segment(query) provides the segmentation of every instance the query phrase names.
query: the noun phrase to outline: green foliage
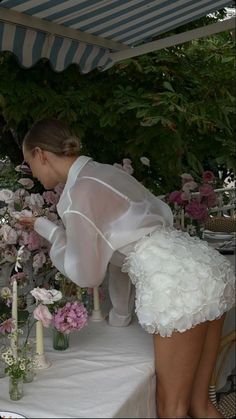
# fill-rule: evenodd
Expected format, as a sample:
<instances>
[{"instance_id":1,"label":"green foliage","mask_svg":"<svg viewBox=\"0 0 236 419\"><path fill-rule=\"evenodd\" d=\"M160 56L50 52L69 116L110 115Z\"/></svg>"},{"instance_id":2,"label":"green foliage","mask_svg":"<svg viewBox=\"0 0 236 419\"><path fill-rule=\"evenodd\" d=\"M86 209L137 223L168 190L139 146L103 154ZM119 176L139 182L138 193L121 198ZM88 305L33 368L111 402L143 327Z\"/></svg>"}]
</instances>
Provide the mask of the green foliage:
<instances>
[{"instance_id":1,"label":"green foliage","mask_svg":"<svg viewBox=\"0 0 236 419\"><path fill-rule=\"evenodd\" d=\"M19 67L14 57L8 53L2 54L0 58L0 112L5 121L2 132L15 132L15 138L8 144L0 142L0 155L9 155L13 147L19 151L19 144L28 129L35 120L48 116L55 116L67 122L82 137L83 153L90 155L96 160L108 163L120 162L125 157L131 158L135 170L134 175L153 191L158 194L173 190L178 182L178 175L183 172L198 174L204 168L216 171L219 164L232 168L235 149L233 135L235 111L234 72L234 47L231 32L221 34L167 49L122 62L105 72L100 73L96 71L86 75L79 74L78 66L73 65L61 73L54 73L48 63L43 60L29 70ZM150 169L139 163L142 156L148 157L152 163Z\"/></svg>"}]
</instances>

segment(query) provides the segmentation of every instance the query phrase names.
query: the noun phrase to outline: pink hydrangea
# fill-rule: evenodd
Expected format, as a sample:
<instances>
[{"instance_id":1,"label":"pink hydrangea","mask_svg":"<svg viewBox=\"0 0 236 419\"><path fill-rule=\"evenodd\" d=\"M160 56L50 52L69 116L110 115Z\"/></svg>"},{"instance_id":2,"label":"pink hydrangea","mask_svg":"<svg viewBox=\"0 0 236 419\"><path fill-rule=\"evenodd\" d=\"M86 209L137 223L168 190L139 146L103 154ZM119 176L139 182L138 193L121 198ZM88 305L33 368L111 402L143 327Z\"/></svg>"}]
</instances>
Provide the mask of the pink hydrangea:
<instances>
[{"instance_id":1,"label":"pink hydrangea","mask_svg":"<svg viewBox=\"0 0 236 419\"><path fill-rule=\"evenodd\" d=\"M82 329L87 323L88 318L88 314L86 309L82 303L78 301L72 302L67 302L64 307L58 309L54 315L52 322L55 328L59 331L63 333L68 334L73 331Z\"/></svg>"},{"instance_id":2,"label":"pink hydrangea","mask_svg":"<svg viewBox=\"0 0 236 419\"><path fill-rule=\"evenodd\" d=\"M212 186L208 184L204 184L200 186L199 189L200 196L205 196L203 197L207 196L212 195L210 194L214 193L214 190Z\"/></svg>"},{"instance_id":3,"label":"pink hydrangea","mask_svg":"<svg viewBox=\"0 0 236 419\"><path fill-rule=\"evenodd\" d=\"M205 221L208 217L208 210L206 205L199 202L200 201L195 200L191 202L186 206L186 211L192 219L194 219L200 221Z\"/></svg>"}]
</instances>

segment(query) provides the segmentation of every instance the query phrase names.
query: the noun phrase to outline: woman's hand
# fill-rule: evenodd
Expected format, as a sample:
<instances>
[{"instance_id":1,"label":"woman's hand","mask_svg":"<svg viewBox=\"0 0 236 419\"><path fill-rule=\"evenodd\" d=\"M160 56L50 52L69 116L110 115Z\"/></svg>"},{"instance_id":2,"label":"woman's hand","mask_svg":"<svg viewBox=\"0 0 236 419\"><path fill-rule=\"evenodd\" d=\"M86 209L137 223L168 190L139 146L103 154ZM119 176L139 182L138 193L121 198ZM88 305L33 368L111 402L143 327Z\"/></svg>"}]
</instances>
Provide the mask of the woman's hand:
<instances>
[{"instance_id":1,"label":"woman's hand","mask_svg":"<svg viewBox=\"0 0 236 419\"><path fill-rule=\"evenodd\" d=\"M21 223L23 225L32 229L34 229L34 225L37 218L38 217L20 217L19 219L19 223Z\"/></svg>"}]
</instances>

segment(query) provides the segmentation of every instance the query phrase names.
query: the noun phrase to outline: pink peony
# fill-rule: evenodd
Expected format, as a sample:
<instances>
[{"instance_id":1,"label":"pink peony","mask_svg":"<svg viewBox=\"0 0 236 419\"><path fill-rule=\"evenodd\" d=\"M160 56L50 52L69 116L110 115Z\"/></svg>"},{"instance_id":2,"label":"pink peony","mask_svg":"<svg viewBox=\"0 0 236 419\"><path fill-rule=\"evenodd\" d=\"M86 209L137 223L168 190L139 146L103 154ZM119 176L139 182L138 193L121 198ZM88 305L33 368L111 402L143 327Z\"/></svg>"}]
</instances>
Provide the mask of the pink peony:
<instances>
[{"instance_id":1,"label":"pink peony","mask_svg":"<svg viewBox=\"0 0 236 419\"><path fill-rule=\"evenodd\" d=\"M35 309L33 313L34 313L34 318L39 321L41 321L44 327L48 328L50 325L52 321L53 317L48 308L48 307L42 304L39 304Z\"/></svg>"},{"instance_id":2,"label":"pink peony","mask_svg":"<svg viewBox=\"0 0 236 419\"><path fill-rule=\"evenodd\" d=\"M170 193L169 198L169 202L171 203L175 203L179 205L181 205L183 202L182 197L182 193L184 192L180 191L174 191Z\"/></svg>"},{"instance_id":3,"label":"pink peony","mask_svg":"<svg viewBox=\"0 0 236 419\"><path fill-rule=\"evenodd\" d=\"M196 200L195 200L191 202L186 206L186 211L191 218L200 221L205 221L208 217L208 213L207 206L204 204L203 204Z\"/></svg>"},{"instance_id":4,"label":"pink peony","mask_svg":"<svg viewBox=\"0 0 236 419\"><path fill-rule=\"evenodd\" d=\"M212 173L214 172L208 171L204 171L202 175L203 181L207 183L207 182L211 182L214 181L215 177L216 176Z\"/></svg>"}]
</instances>

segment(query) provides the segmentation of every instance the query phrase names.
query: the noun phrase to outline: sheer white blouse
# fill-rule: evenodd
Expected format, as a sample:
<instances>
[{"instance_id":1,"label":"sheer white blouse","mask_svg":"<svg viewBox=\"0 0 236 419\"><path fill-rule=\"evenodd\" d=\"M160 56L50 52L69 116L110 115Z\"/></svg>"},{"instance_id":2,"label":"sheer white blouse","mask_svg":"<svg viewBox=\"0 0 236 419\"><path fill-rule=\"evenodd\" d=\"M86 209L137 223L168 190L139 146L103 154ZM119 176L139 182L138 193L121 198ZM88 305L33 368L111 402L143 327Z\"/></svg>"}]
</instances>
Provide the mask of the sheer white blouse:
<instances>
[{"instance_id":1,"label":"sheer white blouse","mask_svg":"<svg viewBox=\"0 0 236 419\"><path fill-rule=\"evenodd\" d=\"M49 220L39 216L35 223L35 230L51 243L50 258L57 269L81 287L92 287L97 286L103 281L106 271L109 262L116 251L126 255L131 251L137 240L155 230L160 224L173 225L173 216L169 206L156 197L133 177L125 172L110 165L97 163L87 156L80 156L70 168L66 184L57 206L58 213L63 222L63 226L58 226Z\"/></svg>"}]
</instances>

